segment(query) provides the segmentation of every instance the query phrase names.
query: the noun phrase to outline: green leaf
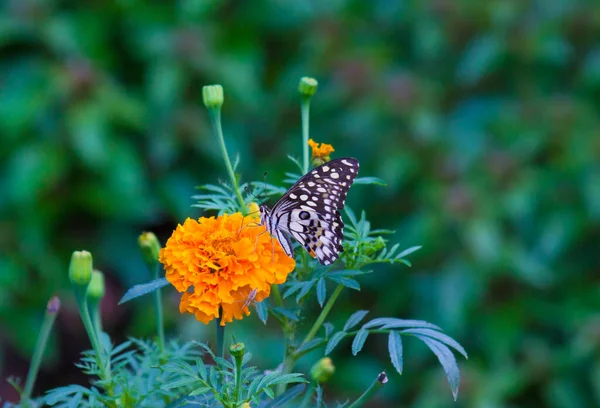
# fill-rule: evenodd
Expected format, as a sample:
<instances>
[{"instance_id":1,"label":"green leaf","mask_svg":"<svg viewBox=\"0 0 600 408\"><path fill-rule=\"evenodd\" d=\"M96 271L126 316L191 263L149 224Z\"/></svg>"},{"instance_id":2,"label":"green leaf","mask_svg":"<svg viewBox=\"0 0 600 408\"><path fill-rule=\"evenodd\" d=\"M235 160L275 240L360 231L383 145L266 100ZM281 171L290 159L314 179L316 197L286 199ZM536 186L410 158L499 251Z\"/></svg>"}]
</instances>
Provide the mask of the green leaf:
<instances>
[{"instance_id":1,"label":"green leaf","mask_svg":"<svg viewBox=\"0 0 600 408\"><path fill-rule=\"evenodd\" d=\"M436 355L442 366L447 376L448 382L455 401L457 399L460 376L458 366L455 357L448 347L442 343L427 336L423 336L417 335L432 351Z\"/></svg>"},{"instance_id":2,"label":"green leaf","mask_svg":"<svg viewBox=\"0 0 600 408\"><path fill-rule=\"evenodd\" d=\"M203 386L193 390L189 395L189 396L193 396L200 395L204 394L212 390L210 387Z\"/></svg>"},{"instance_id":3,"label":"green leaf","mask_svg":"<svg viewBox=\"0 0 600 408\"><path fill-rule=\"evenodd\" d=\"M122 304L128 301L133 299L153 292L161 288L170 284L166 278L161 278L147 283L143 284L136 285L129 289L121 299L118 304Z\"/></svg>"},{"instance_id":4,"label":"green leaf","mask_svg":"<svg viewBox=\"0 0 600 408\"><path fill-rule=\"evenodd\" d=\"M468 359L468 355L462 346L456 341L450 337L438 331L428 329L424 328L417 328L413 329L408 329L401 331L403 333L427 336L435 339L453 348L461 354Z\"/></svg>"},{"instance_id":5,"label":"green leaf","mask_svg":"<svg viewBox=\"0 0 600 408\"><path fill-rule=\"evenodd\" d=\"M292 387L275 399L269 402L265 405L261 405L261 407L266 408L279 408L284 407L289 405L286 404L292 401L304 392L306 388L305 384L301 383Z\"/></svg>"},{"instance_id":6,"label":"green leaf","mask_svg":"<svg viewBox=\"0 0 600 408\"><path fill-rule=\"evenodd\" d=\"M305 351L306 350L310 350L317 347L326 340L322 338L316 338L298 348L295 352L297 353L301 353Z\"/></svg>"},{"instance_id":7,"label":"green leaf","mask_svg":"<svg viewBox=\"0 0 600 408\"><path fill-rule=\"evenodd\" d=\"M343 331L348 331L350 330L358 324L359 324L362 319L370 312L366 310L359 310L351 315L347 320L343 328Z\"/></svg>"},{"instance_id":8,"label":"green leaf","mask_svg":"<svg viewBox=\"0 0 600 408\"><path fill-rule=\"evenodd\" d=\"M285 317L293 321L297 321L299 320L298 316L295 315L294 312L288 309L281 307L276 307L272 309L273 313L275 313Z\"/></svg>"},{"instance_id":9,"label":"green leaf","mask_svg":"<svg viewBox=\"0 0 600 408\"><path fill-rule=\"evenodd\" d=\"M185 376L187 377L179 378L176 381L168 382L162 385L161 388L166 389L171 389L184 387L191 384L196 383L198 382L198 378L194 377L189 377Z\"/></svg>"},{"instance_id":10,"label":"green leaf","mask_svg":"<svg viewBox=\"0 0 600 408\"><path fill-rule=\"evenodd\" d=\"M326 355L330 354L343 338L346 337L347 333L343 331L342 331L335 333L329 340L325 350L325 355Z\"/></svg>"},{"instance_id":11,"label":"green leaf","mask_svg":"<svg viewBox=\"0 0 600 408\"><path fill-rule=\"evenodd\" d=\"M317 300L320 306L323 307L326 297L326 283L324 278L320 278L318 281L316 290L317 294Z\"/></svg>"},{"instance_id":12,"label":"green leaf","mask_svg":"<svg viewBox=\"0 0 600 408\"><path fill-rule=\"evenodd\" d=\"M312 280L308 282L304 282L304 284L302 288L299 292L296 297L296 301L298 304L302 298L308 294L316 282L315 280Z\"/></svg>"},{"instance_id":13,"label":"green leaf","mask_svg":"<svg viewBox=\"0 0 600 408\"><path fill-rule=\"evenodd\" d=\"M333 276L326 276L333 281L351 289L352 289L360 291L360 284L355 280L350 278Z\"/></svg>"},{"instance_id":14,"label":"green leaf","mask_svg":"<svg viewBox=\"0 0 600 408\"><path fill-rule=\"evenodd\" d=\"M376 177L358 177L354 180L354 184L362 184L373 185L386 186L387 184L385 181L380 178Z\"/></svg>"},{"instance_id":15,"label":"green leaf","mask_svg":"<svg viewBox=\"0 0 600 408\"><path fill-rule=\"evenodd\" d=\"M198 373L199 377L206 381L207 375L206 367L201 358L196 358L196 369Z\"/></svg>"},{"instance_id":16,"label":"green leaf","mask_svg":"<svg viewBox=\"0 0 600 408\"><path fill-rule=\"evenodd\" d=\"M268 317L268 309L265 301L261 302L259 302L255 303L255 307L259 318L264 325L266 325Z\"/></svg>"},{"instance_id":17,"label":"green leaf","mask_svg":"<svg viewBox=\"0 0 600 408\"><path fill-rule=\"evenodd\" d=\"M396 258L402 258L422 248L422 246L414 246L407 249L406 249L396 256Z\"/></svg>"},{"instance_id":18,"label":"green leaf","mask_svg":"<svg viewBox=\"0 0 600 408\"><path fill-rule=\"evenodd\" d=\"M402 374L403 364L403 354L402 339L400 334L396 331L390 331L388 339L388 349L391 361L394 367L400 375Z\"/></svg>"},{"instance_id":19,"label":"green leaf","mask_svg":"<svg viewBox=\"0 0 600 408\"><path fill-rule=\"evenodd\" d=\"M369 331L365 329L360 329L356 335L352 343L352 354L355 356L361 351L367 338L369 334Z\"/></svg>"},{"instance_id":20,"label":"green leaf","mask_svg":"<svg viewBox=\"0 0 600 408\"><path fill-rule=\"evenodd\" d=\"M372 328L380 326L380 329L410 328L428 328L438 330L442 330L437 326L432 324L421 320L407 320L395 318L376 318L363 325L364 328Z\"/></svg>"},{"instance_id":21,"label":"green leaf","mask_svg":"<svg viewBox=\"0 0 600 408\"><path fill-rule=\"evenodd\" d=\"M331 333L332 333L334 329L334 325L332 323L328 322L327 322L323 324L324 330L325 328L326 338L329 338Z\"/></svg>"}]
</instances>

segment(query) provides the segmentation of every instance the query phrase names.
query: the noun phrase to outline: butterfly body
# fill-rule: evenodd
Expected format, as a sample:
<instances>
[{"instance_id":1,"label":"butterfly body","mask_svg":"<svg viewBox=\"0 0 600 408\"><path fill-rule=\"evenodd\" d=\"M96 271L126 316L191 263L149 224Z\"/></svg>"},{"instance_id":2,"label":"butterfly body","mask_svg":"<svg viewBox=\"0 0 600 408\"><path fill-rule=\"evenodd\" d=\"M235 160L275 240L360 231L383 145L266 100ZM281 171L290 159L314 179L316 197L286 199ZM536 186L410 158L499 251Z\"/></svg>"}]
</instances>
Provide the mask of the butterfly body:
<instances>
[{"instance_id":1,"label":"butterfly body","mask_svg":"<svg viewBox=\"0 0 600 408\"><path fill-rule=\"evenodd\" d=\"M315 257L324 265L328 265L334 262L342 251L343 229L344 224L338 211L344 207L346 196L349 189L358 173L359 167L358 161L353 158L340 158L326 163L312 170L301 178L289 189L271 209L264 206L260 207L260 224L265 225L268 232L277 239L288 256L293 257L293 247L290 236L294 237L311 255Z\"/></svg>"}]
</instances>

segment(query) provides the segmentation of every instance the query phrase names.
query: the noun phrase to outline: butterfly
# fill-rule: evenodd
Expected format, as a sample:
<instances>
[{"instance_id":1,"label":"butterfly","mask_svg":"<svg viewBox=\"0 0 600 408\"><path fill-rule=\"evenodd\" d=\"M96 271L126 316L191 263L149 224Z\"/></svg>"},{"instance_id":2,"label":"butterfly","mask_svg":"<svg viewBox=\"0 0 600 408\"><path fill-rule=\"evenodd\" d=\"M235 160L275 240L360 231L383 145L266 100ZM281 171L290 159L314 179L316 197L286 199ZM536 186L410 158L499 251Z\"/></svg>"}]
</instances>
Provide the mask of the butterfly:
<instances>
[{"instance_id":1,"label":"butterfly","mask_svg":"<svg viewBox=\"0 0 600 408\"><path fill-rule=\"evenodd\" d=\"M290 234L297 241L314 257L323 265L332 264L339 256L343 249L342 245L344 224L338 211L344 207L346 196L349 189L358 173L359 167L358 161L353 158L340 158L328 162L312 170L297 181L277 202L271 210L265 206L260 206L260 225L265 225L268 232L278 240L284 251L289 257L293 257L294 253Z\"/></svg>"}]
</instances>

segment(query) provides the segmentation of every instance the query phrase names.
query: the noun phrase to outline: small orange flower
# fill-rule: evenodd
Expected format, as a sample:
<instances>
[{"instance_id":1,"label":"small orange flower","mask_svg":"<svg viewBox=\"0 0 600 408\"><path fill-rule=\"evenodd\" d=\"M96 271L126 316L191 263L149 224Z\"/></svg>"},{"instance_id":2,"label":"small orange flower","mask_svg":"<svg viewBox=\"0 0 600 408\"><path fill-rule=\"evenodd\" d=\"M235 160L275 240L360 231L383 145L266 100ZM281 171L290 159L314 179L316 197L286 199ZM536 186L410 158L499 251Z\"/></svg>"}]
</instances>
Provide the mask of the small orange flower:
<instances>
[{"instance_id":1,"label":"small orange flower","mask_svg":"<svg viewBox=\"0 0 600 408\"><path fill-rule=\"evenodd\" d=\"M285 282L287 276L295 267L295 261L286 255L277 240L272 240L264 227L248 226L249 221L240 213L208 218L202 217L198 221L188 218L183 225L179 225L160 252L159 260L165 267L167 280L179 291L183 293L180 303L180 312L193 313L198 320L206 324L221 313L221 326L250 314L248 298L252 296L254 301L260 302L270 295L271 285Z\"/></svg>"},{"instance_id":2,"label":"small orange flower","mask_svg":"<svg viewBox=\"0 0 600 408\"><path fill-rule=\"evenodd\" d=\"M315 142L311 139L309 139L308 143L312 150L312 161L313 165L317 166L329 161L330 161L330 154L334 152L334 149L332 145L324 143L319 143L321 144Z\"/></svg>"}]
</instances>

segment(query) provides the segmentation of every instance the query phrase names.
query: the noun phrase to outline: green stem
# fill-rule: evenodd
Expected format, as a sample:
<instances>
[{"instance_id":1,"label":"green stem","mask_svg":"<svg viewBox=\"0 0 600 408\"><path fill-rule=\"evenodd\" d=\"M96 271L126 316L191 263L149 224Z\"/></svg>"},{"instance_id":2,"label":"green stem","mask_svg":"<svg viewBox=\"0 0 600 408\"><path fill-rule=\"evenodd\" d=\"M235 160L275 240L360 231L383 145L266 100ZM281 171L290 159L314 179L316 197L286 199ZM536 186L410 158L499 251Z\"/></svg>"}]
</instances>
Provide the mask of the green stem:
<instances>
[{"instance_id":1,"label":"green stem","mask_svg":"<svg viewBox=\"0 0 600 408\"><path fill-rule=\"evenodd\" d=\"M379 391L388 380L385 372L381 372L377 377L367 389L355 402L351 404L348 408L357 408L361 407L374 396L377 391Z\"/></svg>"},{"instance_id":2,"label":"green stem","mask_svg":"<svg viewBox=\"0 0 600 408\"><path fill-rule=\"evenodd\" d=\"M309 163L309 148L308 144L309 136L309 123L310 101L310 97L303 97L301 103L302 134L303 152L303 172L304 174L308 173Z\"/></svg>"},{"instance_id":3,"label":"green stem","mask_svg":"<svg viewBox=\"0 0 600 408\"><path fill-rule=\"evenodd\" d=\"M305 394L302 400L298 406L298 408L305 408L310 406L311 401L315 388L315 382L311 381L308 389L305 393Z\"/></svg>"},{"instance_id":4,"label":"green stem","mask_svg":"<svg viewBox=\"0 0 600 408\"><path fill-rule=\"evenodd\" d=\"M323 308L320 314L315 322L309 332L304 339L300 347L312 340L324 322L332 308L335 302L341 293L345 285L339 284L336 288L327 302Z\"/></svg>"},{"instance_id":5,"label":"green stem","mask_svg":"<svg viewBox=\"0 0 600 408\"><path fill-rule=\"evenodd\" d=\"M242 364L243 356L235 356L235 364L236 362L235 371L235 381L234 396L235 406L237 407L239 403L238 399L241 391L242 379L241 381L242 369Z\"/></svg>"},{"instance_id":6,"label":"green stem","mask_svg":"<svg viewBox=\"0 0 600 408\"><path fill-rule=\"evenodd\" d=\"M283 306L283 301L279 290L279 286L277 285L272 285L271 289L271 293L273 296L277 305L279 306Z\"/></svg>"},{"instance_id":7,"label":"green stem","mask_svg":"<svg viewBox=\"0 0 600 408\"><path fill-rule=\"evenodd\" d=\"M216 355L219 357L223 358L224 356L224 342L225 330L225 326L221 326L221 319L220 317L216 319L215 318L216 324L216 330L217 344Z\"/></svg>"},{"instance_id":8,"label":"green stem","mask_svg":"<svg viewBox=\"0 0 600 408\"><path fill-rule=\"evenodd\" d=\"M246 216L247 209L243 198L240 191L238 181L235 175L226 147L222 130L220 108L209 109L209 114L215 135L219 143L220 148L226 167L229 176L237 198L239 202L242 213Z\"/></svg>"},{"instance_id":9,"label":"green stem","mask_svg":"<svg viewBox=\"0 0 600 408\"><path fill-rule=\"evenodd\" d=\"M158 337L159 349L161 353L164 351L165 338L164 329L163 311L161 297L161 289L159 289L154 292L154 299L156 315L156 322ZM160 272L161 266L157 261L154 266L154 279L159 279Z\"/></svg>"},{"instance_id":10,"label":"green stem","mask_svg":"<svg viewBox=\"0 0 600 408\"><path fill-rule=\"evenodd\" d=\"M54 323L57 313L47 311L39 333L25 384L24 390L21 396L21 401L24 406L29 406L29 402L42 359L50 333Z\"/></svg>"}]
</instances>

